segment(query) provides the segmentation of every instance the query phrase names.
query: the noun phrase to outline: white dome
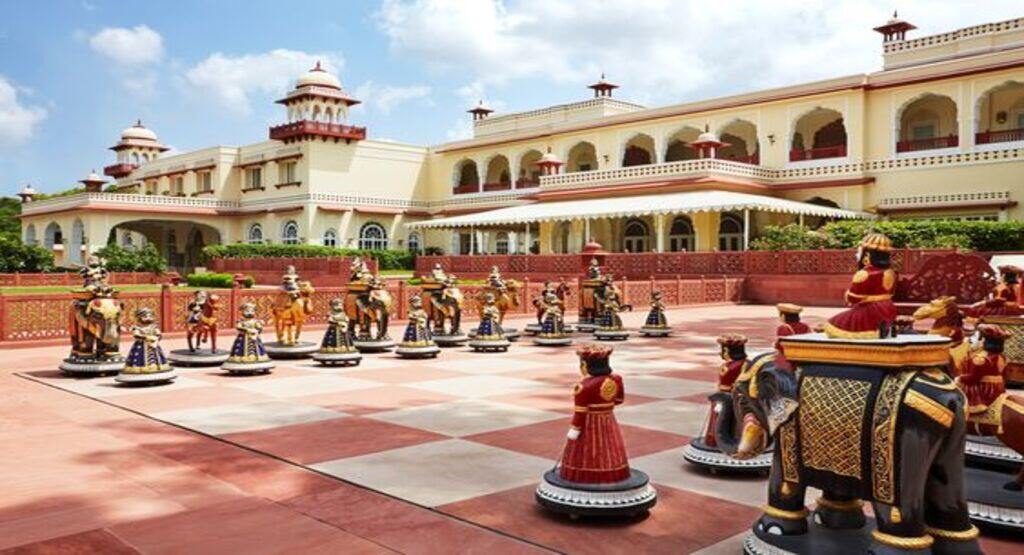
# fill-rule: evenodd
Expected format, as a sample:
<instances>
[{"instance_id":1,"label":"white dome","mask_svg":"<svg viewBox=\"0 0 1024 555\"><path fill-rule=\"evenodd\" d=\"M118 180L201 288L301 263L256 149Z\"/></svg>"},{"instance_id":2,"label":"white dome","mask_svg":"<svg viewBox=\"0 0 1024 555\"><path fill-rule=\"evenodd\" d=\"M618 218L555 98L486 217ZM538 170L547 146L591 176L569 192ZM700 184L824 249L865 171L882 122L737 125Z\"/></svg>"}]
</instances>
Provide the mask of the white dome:
<instances>
[{"instance_id":1,"label":"white dome","mask_svg":"<svg viewBox=\"0 0 1024 555\"><path fill-rule=\"evenodd\" d=\"M697 142L701 143L714 142L719 142L719 138L712 132L708 131L705 131L698 136Z\"/></svg>"},{"instance_id":2,"label":"white dome","mask_svg":"<svg viewBox=\"0 0 1024 555\"><path fill-rule=\"evenodd\" d=\"M151 141L156 142L157 140L157 135L152 130L148 129L141 124L139 120L135 125L122 131L121 136L122 141L131 139Z\"/></svg>"},{"instance_id":3,"label":"white dome","mask_svg":"<svg viewBox=\"0 0 1024 555\"><path fill-rule=\"evenodd\" d=\"M548 151L540 157L540 162L547 163L558 163L558 164L562 163L560 159L552 152Z\"/></svg>"},{"instance_id":4,"label":"white dome","mask_svg":"<svg viewBox=\"0 0 1024 555\"><path fill-rule=\"evenodd\" d=\"M315 67L311 69L305 74L298 79L296 87L311 86L319 86L340 89L341 85L340 81L337 77L323 69L318 61Z\"/></svg>"},{"instance_id":5,"label":"white dome","mask_svg":"<svg viewBox=\"0 0 1024 555\"><path fill-rule=\"evenodd\" d=\"M27 185L20 191L19 195L33 195L37 193L31 185Z\"/></svg>"},{"instance_id":6,"label":"white dome","mask_svg":"<svg viewBox=\"0 0 1024 555\"><path fill-rule=\"evenodd\" d=\"M100 176L93 170L82 180L80 181L104 181L104 178Z\"/></svg>"}]
</instances>

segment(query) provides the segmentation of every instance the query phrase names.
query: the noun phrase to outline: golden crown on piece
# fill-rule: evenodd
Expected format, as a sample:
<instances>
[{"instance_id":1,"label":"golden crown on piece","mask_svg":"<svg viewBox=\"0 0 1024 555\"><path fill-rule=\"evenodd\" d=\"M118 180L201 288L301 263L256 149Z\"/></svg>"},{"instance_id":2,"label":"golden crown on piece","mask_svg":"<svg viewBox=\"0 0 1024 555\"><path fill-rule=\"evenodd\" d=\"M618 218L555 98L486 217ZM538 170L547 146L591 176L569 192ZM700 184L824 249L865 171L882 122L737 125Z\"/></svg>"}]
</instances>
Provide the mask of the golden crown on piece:
<instances>
[{"instance_id":1,"label":"golden crown on piece","mask_svg":"<svg viewBox=\"0 0 1024 555\"><path fill-rule=\"evenodd\" d=\"M892 244L890 239L886 235L879 233L869 233L861 240L860 247L871 250L887 252L892 250Z\"/></svg>"},{"instance_id":2,"label":"golden crown on piece","mask_svg":"<svg viewBox=\"0 0 1024 555\"><path fill-rule=\"evenodd\" d=\"M746 336L736 333L730 333L719 336L717 339L718 344L724 347L736 347L743 346L747 343L748 339Z\"/></svg>"},{"instance_id":3,"label":"golden crown on piece","mask_svg":"<svg viewBox=\"0 0 1024 555\"><path fill-rule=\"evenodd\" d=\"M592 343L588 343L579 346L576 350L576 354L580 357L581 360L597 360L609 358L610 354L613 352L613 348L609 346Z\"/></svg>"},{"instance_id":4,"label":"golden crown on piece","mask_svg":"<svg viewBox=\"0 0 1024 555\"><path fill-rule=\"evenodd\" d=\"M780 314L801 314L803 307L795 304L789 303L781 303L776 306Z\"/></svg>"}]
</instances>

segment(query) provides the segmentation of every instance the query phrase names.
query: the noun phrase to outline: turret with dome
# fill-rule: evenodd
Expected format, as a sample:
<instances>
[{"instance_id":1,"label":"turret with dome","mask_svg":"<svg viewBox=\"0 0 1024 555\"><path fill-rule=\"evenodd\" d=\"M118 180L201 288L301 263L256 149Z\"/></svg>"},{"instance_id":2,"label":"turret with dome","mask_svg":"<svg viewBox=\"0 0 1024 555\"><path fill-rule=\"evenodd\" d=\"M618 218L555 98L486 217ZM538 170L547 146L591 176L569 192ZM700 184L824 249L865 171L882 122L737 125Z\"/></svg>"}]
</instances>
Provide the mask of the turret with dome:
<instances>
[{"instance_id":1,"label":"turret with dome","mask_svg":"<svg viewBox=\"0 0 1024 555\"><path fill-rule=\"evenodd\" d=\"M287 108L287 123L269 128L269 138L288 143L312 139L353 141L365 139L366 128L347 125L349 108L361 102L350 96L344 91L338 78L323 68L318 60L314 67L297 79L295 87L283 98L276 101Z\"/></svg>"},{"instance_id":2,"label":"turret with dome","mask_svg":"<svg viewBox=\"0 0 1024 555\"><path fill-rule=\"evenodd\" d=\"M127 176L136 168L143 164L156 159L170 148L160 143L155 132L145 127L139 119L136 124L123 130L117 143L109 149L117 152L117 163L104 168L104 174L117 179Z\"/></svg>"}]
</instances>

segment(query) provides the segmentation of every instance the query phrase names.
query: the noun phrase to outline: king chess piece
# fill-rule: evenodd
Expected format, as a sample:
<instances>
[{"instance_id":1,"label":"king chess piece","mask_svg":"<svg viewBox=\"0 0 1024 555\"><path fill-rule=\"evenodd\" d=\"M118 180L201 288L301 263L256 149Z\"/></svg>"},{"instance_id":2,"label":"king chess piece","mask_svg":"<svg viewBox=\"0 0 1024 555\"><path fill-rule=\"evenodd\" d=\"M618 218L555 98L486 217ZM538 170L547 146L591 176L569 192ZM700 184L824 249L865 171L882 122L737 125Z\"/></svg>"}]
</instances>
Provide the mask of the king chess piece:
<instances>
[{"instance_id":1,"label":"king chess piece","mask_svg":"<svg viewBox=\"0 0 1024 555\"><path fill-rule=\"evenodd\" d=\"M501 315L493 294L488 293L484 296L481 311L481 318L478 326L468 345L475 351L482 352L506 352L511 344L506 336L501 321Z\"/></svg>"},{"instance_id":2,"label":"king chess piece","mask_svg":"<svg viewBox=\"0 0 1024 555\"><path fill-rule=\"evenodd\" d=\"M59 366L60 371L66 375L82 377L118 374L125 366L125 359L119 352L123 304L117 298L117 293L107 282L108 273L101 259L93 255L79 272L83 280L82 288L71 293L75 296L70 310L69 333L71 340L71 353Z\"/></svg>"},{"instance_id":3,"label":"king chess piece","mask_svg":"<svg viewBox=\"0 0 1024 555\"><path fill-rule=\"evenodd\" d=\"M652 291L650 295L650 309L644 323L639 330L641 335L648 337L667 337L671 332L671 328L668 324L665 312L665 306L662 293L659 291Z\"/></svg>"},{"instance_id":4,"label":"king chess piece","mask_svg":"<svg viewBox=\"0 0 1024 555\"><path fill-rule=\"evenodd\" d=\"M645 473L630 467L622 435L614 415L614 407L624 402L623 378L612 372L609 361L612 347L588 343L577 350L580 360L581 381L574 386L574 413L560 461L554 468L545 473L535 493L535 499L545 509L574 517L585 516L614 516L633 517L646 513L657 502L657 494Z\"/></svg>"},{"instance_id":5,"label":"king chess piece","mask_svg":"<svg viewBox=\"0 0 1024 555\"><path fill-rule=\"evenodd\" d=\"M282 280L282 284L272 307L272 317L277 341L266 343L265 348L268 356L274 359L292 359L307 358L320 349L316 343L299 340L303 325L313 311L312 296L315 290L309 281L300 280L293 266L288 266Z\"/></svg>"},{"instance_id":6,"label":"king chess piece","mask_svg":"<svg viewBox=\"0 0 1024 555\"><path fill-rule=\"evenodd\" d=\"M219 296L200 289L193 294L193 298L188 305L185 325L188 348L173 350L169 353L168 358L172 365L182 367L219 366L227 360L230 354L227 350L217 349L218 322L217 311L220 300ZM204 349L203 344L210 344Z\"/></svg>"},{"instance_id":7,"label":"king chess piece","mask_svg":"<svg viewBox=\"0 0 1024 555\"><path fill-rule=\"evenodd\" d=\"M125 366L115 379L119 383L127 385L156 385L167 384L177 378L177 373L170 365L159 343L162 336L161 330L156 326L153 310L147 307L137 309L135 314L136 324L130 329L134 340L129 352Z\"/></svg>"},{"instance_id":8,"label":"king chess piece","mask_svg":"<svg viewBox=\"0 0 1024 555\"><path fill-rule=\"evenodd\" d=\"M553 292L548 292L543 301L542 330L532 339L535 345L550 347L558 347L571 345L573 341L565 327L563 306Z\"/></svg>"},{"instance_id":9,"label":"king chess piece","mask_svg":"<svg viewBox=\"0 0 1024 555\"><path fill-rule=\"evenodd\" d=\"M237 335L232 347L229 359L220 367L230 374L261 374L268 373L274 368L274 364L267 354L260 336L264 325L264 321L256 317L256 305L252 303L245 303L239 308L241 316L236 325Z\"/></svg>"},{"instance_id":10,"label":"king chess piece","mask_svg":"<svg viewBox=\"0 0 1024 555\"><path fill-rule=\"evenodd\" d=\"M611 275L605 275L603 279L603 286L595 292L595 299L598 316L597 326L593 332L595 338L602 341L623 341L628 339L630 333L624 328L620 313L625 310L632 310L631 305L622 303L622 292L614 283Z\"/></svg>"},{"instance_id":11,"label":"king chess piece","mask_svg":"<svg viewBox=\"0 0 1024 555\"><path fill-rule=\"evenodd\" d=\"M421 297L411 297L409 303L408 322L402 340L395 351L401 358L435 358L441 350L432 338L428 315L423 308Z\"/></svg>"},{"instance_id":12,"label":"king chess piece","mask_svg":"<svg viewBox=\"0 0 1024 555\"><path fill-rule=\"evenodd\" d=\"M735 473L767 473L772 463L772 454L768 451L749 458L738 459L727 454L718 443L718 437L726 437L726 447L734 449L744 423L737 420L735 413L732 409L732 399L731 394L736 380L745 373L752 370L745 348L748 338L739 334L724 334L717 339L723 363L719 369L718 391L708 397L710 404L701 435L690 442L683 450L683 457L687 462L716 474L720 472Z\"/></svg>"},{"instance_id":13,"label":"king chess piece","mask_svg":"<svg viewBox=\"0 0 1024 555\"><path fill-rule=\"evenodd\" d=\"M897 311L892 299L897 281L897 274L891 267L891 241L885 235L878 233L870 233L863 238L857 252L858 271L854 275L850 286L845 295L845 301L851 307L833 316L824 327L824 331L828 337L846 339L878 339L892 335Z\"/></svg>"},{"instance_id":14,"label":"king chess piece","mask_svg":"<svg viewBox=\"0 0 1024 555\"><path fill-rule=\"evenodd\" d=\"M328 317L327 326L319 350L311 356L317 362L326 366L354 366L359 364L363 356L353 344L353 334L348 316L345 311L344 300L340 298L330 300L330 313Z\"/></svg>"}]
</instances>

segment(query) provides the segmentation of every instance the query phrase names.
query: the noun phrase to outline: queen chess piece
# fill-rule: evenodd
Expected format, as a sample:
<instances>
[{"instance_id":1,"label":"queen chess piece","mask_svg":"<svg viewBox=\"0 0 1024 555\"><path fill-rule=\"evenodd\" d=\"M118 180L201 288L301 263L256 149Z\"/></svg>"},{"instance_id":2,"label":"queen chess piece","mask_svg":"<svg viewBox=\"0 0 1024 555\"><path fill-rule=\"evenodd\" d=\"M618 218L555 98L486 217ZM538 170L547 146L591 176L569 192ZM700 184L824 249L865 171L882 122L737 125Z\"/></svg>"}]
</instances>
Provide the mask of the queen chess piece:
<instances>
[{"instance_id":1,"label":"queen chess piece","mask_svg":"<svg viewBox=\"0 0 1024 555\"><path fill-rule=\"evenodd\" d=\"M468 345L475 351L482 352L506 352L511 344L506 336L500 321L501 315L493 294L487 293L484 297L481 312L481 320Z\"/></svg>"},{"instance_id":2,"label":"queen chess piece","mask_svg":"<svg viewBox=\"0 0 1024 555\"><path fill-rule=\"evenodd\" d=\"M668 324L665 312L665 306L662 293L659 291L652 291L650 297L650 309L644 323L639 330L641 335L648 337L667 337L671 332L671 328Z\"/></svg>"},{"instance_id":3,"label":"queen chess piece","mask_svg":"<svg viewBox=\"0 0 1024 555\"><path fill-rule=\"evenodd\" d=\"M159 343L162 336L161 330L156 326L153 310L147 307L141 307L135 313L136 325L131 328L133 343L129 351L125 366L115 379L119 383L127 385L154 385L167 384L177 378L177 373L169 363Z\"/></svg>"},{"instance_id":4,"label":"queen chess piece","mask_svg":"<svg viewBox=\"0 0 1024 555\"><path fill-rule=\"evenodd\" d=\"M340 298L330 300L330 312L328 316L327 326L319 350L311 356L317 362L326 366L354 366L359 364L363 356L353 344L353 335L349 319L345 311L344 300Z\"/></svg>"},{"instance_id":5,"label":"queen chess piece","mask_svg":"<svg viewBox=\"0 0 1024 555\"><path fill-rule=\"evenodd\" d=\"M71 341L71 353L59 366L60 371L68 376L83 377L110 375L118 374L125 367L125 360L119 351L123 303L117 299L117 293L107 282L108 273L101 259L92 254L87 265L79 270L83 280L82 288L72 292L74 299L71 306L69 322L69 334Z\"/></svg>"},{"instance_id":6,"label":"queen chess piece","mask_svg":"<svg viewBox=\"0 0 1024 555\"><path fill-rule=\"evenodd\" d=\"M564 313L561 304L553 292L548 292L543 301L542 329L533 339L534 344L541 346L558 347L571 345L573 340L565 328Z\"/></svg>"},{"instance_id":7,"label":"queen chess piece","mask_svg":"<svg viewBox=\"0 0 1024 555\"><path fill-rule=\"evenodd\" d=\"M632 517L646 513L657 502L657 494L645 473L630 467L622 435L614 415L614 407L623 403L625 398L622 378L613 372L608 361L613 349L606 345L586 344L578 348L582 378L573 388L574 412L561 457L556 466L544 474L535 494L536 501L547 510L572 516L609 516Z\"/></svg>"},{"instance_id":8,"label":"queen chess piece","mask_svg":"<svg viewBox=\"0 0 1024 555\"><path fill-rule=\"evenodd\" d=\"M256 316L256 305L252 303L245 303L239 308L241 316L236 325L237 335L232 347L229 359L220 367L230 374L259 374L268 373L274 368L274 364L267 354L260 336L265 323Z\"/></svg>"},{"instance_id":9,"label":"queen chess piece","mask_svg":"<svg viewBox=\"0 0 1024 555\"><path fill-rule=\"evenodd\" d=\"M220 300L219 295L211 294L204 290L200 290L193 293L193 298L188 305L185 325L186 329L187 348L174 350L169 353L168 358L172 365L182 367L219 366L227 360L230 355L229 351L217 348L218 323L217 310ZM208 343L209 347L202 347Z\"/></svg>"},{"instance_id":10,"label":"queen chess piece","mask_svg":"<svg viewBox=\"0 0 1024 555\"><path fill-rule=\"evenodd\" d=\"M403 358L435 358L441 350L435 342L432 337L427 314L423 308L421 297L411 297L409 303L408 322L402 340L396 349L396 354Z\"/></svg>"}]
</instances>

